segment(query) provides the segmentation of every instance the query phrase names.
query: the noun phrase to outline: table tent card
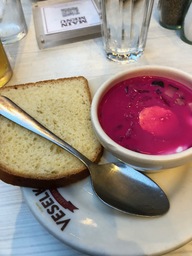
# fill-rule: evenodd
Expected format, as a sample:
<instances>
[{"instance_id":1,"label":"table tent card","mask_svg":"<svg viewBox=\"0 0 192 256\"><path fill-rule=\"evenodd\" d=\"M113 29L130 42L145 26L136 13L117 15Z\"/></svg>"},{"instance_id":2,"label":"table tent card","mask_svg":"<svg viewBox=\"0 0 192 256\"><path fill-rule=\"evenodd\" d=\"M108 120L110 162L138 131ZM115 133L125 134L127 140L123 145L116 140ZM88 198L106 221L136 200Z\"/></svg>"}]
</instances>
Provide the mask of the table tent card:
<instances>
[{"instance_id":1,"label":"table tent card","mask_svg":"<svg viewBox=\"0 0 192 256\"><path fill-rule=\"evenodd\" d=\"M56 1L51 0L47 1L39 1L33 4L33 14L36 36L37 42L40 49L41 49L69 42L88 38L92 38L96 36L100 36L100 15L98 6L98 2L91 0L76 0L72 1L68 0L58 0Z\"/></svg>"}]
</instances>

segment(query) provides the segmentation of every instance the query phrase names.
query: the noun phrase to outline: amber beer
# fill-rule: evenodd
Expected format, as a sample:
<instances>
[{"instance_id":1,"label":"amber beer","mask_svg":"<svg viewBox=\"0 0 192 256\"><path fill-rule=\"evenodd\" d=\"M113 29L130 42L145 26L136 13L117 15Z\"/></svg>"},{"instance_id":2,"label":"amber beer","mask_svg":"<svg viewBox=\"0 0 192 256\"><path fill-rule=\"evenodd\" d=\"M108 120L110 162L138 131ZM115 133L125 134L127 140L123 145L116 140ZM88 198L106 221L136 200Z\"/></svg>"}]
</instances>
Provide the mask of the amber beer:
<instances>
[{"instance_id":1,"label":"amber beer","mask_svg":"<svg viewBox=\"0 0 192 256\"><path fill-rule=\"evenodd\" d=\"M7 83L10 79L12 75L12 71L9 61L5 52L2 44L0 40L0 87L1 87Z\"/></svg>"}]
</instances>

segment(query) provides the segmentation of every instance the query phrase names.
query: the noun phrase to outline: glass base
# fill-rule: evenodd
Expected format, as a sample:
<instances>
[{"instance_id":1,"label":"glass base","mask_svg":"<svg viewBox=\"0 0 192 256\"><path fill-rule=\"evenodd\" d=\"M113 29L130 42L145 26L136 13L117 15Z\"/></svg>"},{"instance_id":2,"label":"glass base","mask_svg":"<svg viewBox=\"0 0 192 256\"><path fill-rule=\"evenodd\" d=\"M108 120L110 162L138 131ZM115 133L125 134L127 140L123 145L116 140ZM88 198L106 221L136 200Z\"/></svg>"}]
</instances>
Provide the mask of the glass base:
<instances>
[{"instance_id":1,"label":"glass base","mask_svg":"<svg viewBox=\"0 0 192 256\"><path fill-rule=\"evenodd\" d=\"M137 61L142 55L143 53L143 51L138 51L140 52L132 53L121 54L117 54L110 52L106 53L108 59L112 60L112 61L124 64Z\"/></svg>"},{"instance_id":2,"label":"glass base","mask_svg":"<svg viewBox=\"0 0 192 256\"><path fill-rule=\"evenodd\" d=\"M0 32L0 34L1 40L4 45L7 44L16 42L20 40L26 36L27 34L27 27L25 27L21 30L18 26L12 26L8 31L7 30L3 31L3 28ZM7 31L7 32L6 32L4 31Z\"/></svg>"},{"instance_id":3,"label":"glass base","mask_svg":"<svg viewBox=\"0 0 192 256\"><path fill-rule=\"evenodd\" d=\"M184 34L185 33L181 32L180 38L185 42L191 45L192 45L192 40L187 39Z\"/></svg>"},{"instance_id":4,"label":"glass base","mask_svg":"<svg viewBox=\"0 0 192 256\"><path fill-rule=\"evenodd\" d=\"M165 28L167 29L174 30L179 30L181 27L180 23L179 25L174 25L166 24L161 21L159 21L160 25Z\"/></svg>"}]
</instances>

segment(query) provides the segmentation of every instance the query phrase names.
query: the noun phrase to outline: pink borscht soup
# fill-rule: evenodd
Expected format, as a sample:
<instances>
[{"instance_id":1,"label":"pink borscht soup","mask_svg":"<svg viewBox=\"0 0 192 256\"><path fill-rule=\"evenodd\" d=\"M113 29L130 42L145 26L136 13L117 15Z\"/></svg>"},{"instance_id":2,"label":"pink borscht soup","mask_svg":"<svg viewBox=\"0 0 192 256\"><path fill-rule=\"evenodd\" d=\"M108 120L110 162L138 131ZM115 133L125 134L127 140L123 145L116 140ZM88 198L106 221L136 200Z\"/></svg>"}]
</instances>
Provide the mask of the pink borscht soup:
<instances>
[{"instance_id":1,"label":"pink borscht soup","mask_svg":"<svg viewBox=\"0 0 192 256\"><path fill-rule=\"evenodd\" d=\"M141 153L154 155L171 154L183 151L192 146L192 88L189 88L177 82L167 78L152 76L142 76L128 79L119 83L114 86L103 96L98 109L98 115L101 126L108 136L117 143L126 148Z\"/></svg>"}]
</instances>

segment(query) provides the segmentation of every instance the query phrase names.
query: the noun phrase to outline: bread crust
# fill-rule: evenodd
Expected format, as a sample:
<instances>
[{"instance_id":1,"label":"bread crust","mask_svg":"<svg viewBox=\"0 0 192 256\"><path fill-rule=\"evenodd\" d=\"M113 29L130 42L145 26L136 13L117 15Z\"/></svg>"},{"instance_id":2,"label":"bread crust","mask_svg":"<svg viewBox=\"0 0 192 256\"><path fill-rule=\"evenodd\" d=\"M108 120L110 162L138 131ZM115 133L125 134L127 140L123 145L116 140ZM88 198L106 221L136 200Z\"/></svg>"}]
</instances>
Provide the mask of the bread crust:
<instances>
[{"instance_id":1,"label":"bread crust","mask_svg":"<svg viewBox=\"0 0 192 256\"><path fill-rule=\"evenodd\" d=\"M64 187L77 182L88 177L89 176L89 172L87 168L85 167L84 169L77 173L70 175L66 177L52 179L46 180L48 179L36 179L24 177L16 175L9 173L9 171L7 168L0 165L0 178L2 181L11 185L24 187L39 188L46 188L44 189L51 188ZM98 163L103 153L103 149L102 147L95 162L96 163Z\"/></svg>"},{"instance_id":2,"label":"bread crust","mask_svg":"<svg viewBox=\"0 0 192 256\"><path fill-rule=\"evenodd\" d=\"M49 188L65 186L83 179L89 175L89 172L85 166L82 167L82 162L80 169L76 168L75 171L72 170L66 173L51 176L47 177L40 177L33 175L27 173L18 173L14 170L12 170L9 166L2 163L0 158L0 179L5 182L12 185L37 188ZM15 85L7 87L0 88L0 95L5 95L6 97L7 92L14 97L14 91L20 90L22 94L22 88L24 89L33 87L38 89L38 87L46 86L51 84L51 87L55 85L57 90L58 83L63 83L63 86L70 81L80 82L81 82L86 89L87 97L91 105L91 95L88 83L85 77L79 76L80 77L60 78L55 80L51 80L39 81L34 83L30 83ZM99 143L94 156L91 160L96 163L98 163L103 153L103 148ZM20 105L22 107L22 101ZM18 100L18 96L16 99ZM1 122L1 117L0 120Z\"/></svg>"},{"instance_id":3,"label":"bread crust","mask_svg":"<svg viewBox=\"0 0 192 256\"><path fill-rule=\"evenodd\" d=\"M13 85L2 87L0 89L0 95L2 94L3 96L3 91L16 90L21 88L24 87L24 88L33 86L35 87L42 86L46 86L46 85L51 83L56 84L59 82L71 81L75 79L77 81L81 79L84 80L85 85L87 88L87 92L89 95L89 99L91 103L91 95L87 79L85 77L81 76L76 76L78 77L71 77L63 78L53 79L43 80L35 82L24 83L24 84Z\"/></svg>"},{"instance_id":4,"label":"bread crust","mask_svg":"<svg viewBox=\"0 0 192 256\"><path fill-rule=\"evenodd\" d=\"M24 187L39 188L46 188L44 189L50 188L63 187L71 184L81 180L89 176L89 172L87 169L83 170L79 173L73 174L67 177L60 178L56 179L52 179L48 180L28 178L11 174L8 172L7 172L5 168L2 169L0 165L0 178L2 181L11 185Z\"/></svg>"}]
</instances>

